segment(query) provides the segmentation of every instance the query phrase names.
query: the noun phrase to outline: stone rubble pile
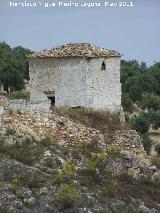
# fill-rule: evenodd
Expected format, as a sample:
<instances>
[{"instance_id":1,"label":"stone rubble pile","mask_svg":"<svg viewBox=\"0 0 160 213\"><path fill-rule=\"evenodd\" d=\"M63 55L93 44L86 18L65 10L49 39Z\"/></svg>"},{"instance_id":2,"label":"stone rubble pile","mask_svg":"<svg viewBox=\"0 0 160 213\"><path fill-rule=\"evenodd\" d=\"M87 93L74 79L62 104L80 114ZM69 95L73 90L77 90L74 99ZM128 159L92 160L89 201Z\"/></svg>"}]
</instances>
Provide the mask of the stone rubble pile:
<instances>
[{"instance_id":1,"label":"stone rubble pile","mask_svg":"<svg viewBox=\"0 0 160 213\"><path fill-rule=\"evenodd\" d=\"M30 136L36 139L36 140L40 140L46 136L51 138L58 143L77 143L80 141L89 141L96 137L98 137L102 145L104 142L104 136L97 130L92 129L85 126L79 123L74 122L69 118L64 117L60 117L60 116L51 112L44 111L38 110L40 111L30 111L20 110L16 112L14 111L5 113L4 122L4 128L7 128L16 129L16 133L14 136L10 136L10 140L18 138L23 138L27 136Z\"/></svg>"},{"instance_id":2,"label":"stone rubble pile","mask_svg":"<svg viewBox=\"0 0 160 213\"><path fill-rule=\"evenodd\" d=\"M146 155L144 151L143 146L139 137L135 130L113 130L111 133L107 131L104 135L98 130L91 128L89 128L82 124L74 121L68 117L63 117L58 115L58 114L48 110L18 110L16 111L11 109L7 99L1 98L1 102L5 110L4 121L4 129L9 128L16 129L16 134L13 136L9 136L8 143L13 143L16 141L26 137L26 136L30 136L36 139L36 140L40 140L46 136L51 138L58 143L63 144L67 143L72 144L85 141L90 141L96 138L101 147L106 147L106 145L111 143L117 145L123 152L130 153L134 154L138 156L138 155L144 158ZM106 140L110 139L110 141Z\"/></svg>"},{"instance_id":3,"label":"stone rubble pile","mask_svg":"<svg viewBox=\"0 0 160 213\"><path fill-rule=\"evenodd\" d=\"M123 152L129 153L131 152L136 155L141 155L146 156L146 152L145 152L142 144L141 141L140 137L135 130L116 130L114 131L113 140L113 144L115 144L121 148L122 150L123 148Z\"/></svg>"},{"instance_id":4,"label":"stone rubble pile","mask_svg":"<svg viewBox=\"0 0 160 213\"><path fill-rule=\"evenodd\" d=\"M7 110L11 107L10 106L9 102L7 98L3 96L0 96L0 106L3 106L4 109Z\"/></svg>"}]
</instances>

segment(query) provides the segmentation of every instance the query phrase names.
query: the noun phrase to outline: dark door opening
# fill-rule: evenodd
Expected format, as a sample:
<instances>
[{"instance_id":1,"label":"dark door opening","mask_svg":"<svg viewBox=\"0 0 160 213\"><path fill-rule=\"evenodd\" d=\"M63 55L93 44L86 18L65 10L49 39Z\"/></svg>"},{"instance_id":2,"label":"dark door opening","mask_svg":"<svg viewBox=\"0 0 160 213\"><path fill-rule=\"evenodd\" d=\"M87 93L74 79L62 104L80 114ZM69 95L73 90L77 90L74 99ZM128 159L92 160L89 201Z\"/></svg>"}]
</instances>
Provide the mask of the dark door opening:
<instances>
[{"instance_id":1,"label":"dark door opening","mask_svg":"<svg viewBox=\"0 0 160 213\"><path fill-rule=\"evenodd\" d=\"M48 98L51 102L51 106L55 106L55 96L51 97L48 97Z\"/></svg>"},{"instance_id":2,"label":"dark door opening","mask_svg":"<svg viewBox=\"0 0 160 213\"><path fill-rule=\"evenodd\" d=\"M47 91L43 92L47 95L48 101L49 99L51 103L51 107L54 106L55 106L55 92L53 91Z\"/></svg>"}]
</instances>

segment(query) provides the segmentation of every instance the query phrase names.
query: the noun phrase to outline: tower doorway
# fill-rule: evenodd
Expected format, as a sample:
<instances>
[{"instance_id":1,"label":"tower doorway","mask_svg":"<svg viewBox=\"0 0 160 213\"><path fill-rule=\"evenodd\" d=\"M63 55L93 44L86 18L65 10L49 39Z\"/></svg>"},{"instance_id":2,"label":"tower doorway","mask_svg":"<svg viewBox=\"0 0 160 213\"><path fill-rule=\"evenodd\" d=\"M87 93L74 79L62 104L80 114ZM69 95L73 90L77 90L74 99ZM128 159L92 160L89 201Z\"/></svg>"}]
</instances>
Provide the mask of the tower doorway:
<instances>
[{"instance_id":1,"label":"tower doorway","mask_svg":"<svg viewBox=\"0 0 160 213\"><path fill-rule=\"evenodd\" d=\"M46 91L43 93L45 93L48 99L49 101L50 99L51 107L53 107L55 106L55 92L53 91Z\"/></svg>"}]
</instances>

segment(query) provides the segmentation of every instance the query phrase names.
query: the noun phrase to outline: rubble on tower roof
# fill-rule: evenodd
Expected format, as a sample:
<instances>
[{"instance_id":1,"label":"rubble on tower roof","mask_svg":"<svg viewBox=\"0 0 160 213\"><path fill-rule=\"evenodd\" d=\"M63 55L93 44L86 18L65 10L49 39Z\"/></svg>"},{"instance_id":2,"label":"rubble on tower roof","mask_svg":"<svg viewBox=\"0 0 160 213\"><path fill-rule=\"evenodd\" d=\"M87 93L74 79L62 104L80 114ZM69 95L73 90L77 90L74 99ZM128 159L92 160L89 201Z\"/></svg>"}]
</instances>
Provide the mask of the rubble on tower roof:
<instances>
[{"instance_id":1,"label":"rubble on tower roof","mask_svg":"<svg viewBox=\"0 0 160 213\"><path fill-rule=\"evenodd\" d=\"M87 58L106 57L119 57L122 55L116 51L112 50L108 50L103 48L95 47L97 46L86 43L69 43L71 44L62 45L56 48L54 48L47 50L43 50L39 52L36 52L32 54L28 55L28 58L52 58L71 57L83 57Z\"/></svg>"}]
</instances>

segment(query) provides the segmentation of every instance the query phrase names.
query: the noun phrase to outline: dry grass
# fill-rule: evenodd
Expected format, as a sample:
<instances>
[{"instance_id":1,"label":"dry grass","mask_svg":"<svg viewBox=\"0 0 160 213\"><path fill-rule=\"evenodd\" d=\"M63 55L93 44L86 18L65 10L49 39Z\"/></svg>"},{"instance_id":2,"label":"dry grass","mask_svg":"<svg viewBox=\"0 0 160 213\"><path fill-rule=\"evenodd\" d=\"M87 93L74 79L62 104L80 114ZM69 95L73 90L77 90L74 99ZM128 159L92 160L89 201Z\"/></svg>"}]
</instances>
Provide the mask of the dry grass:
<instances>
[{"instance_id":1,"label":"dry grass","mask_svg":"<svg viewBox=\"0 0 160 213\"><path fill-rule=\"evenodd\" d=\"M155 208L159 210L160 210L160 207L156 204L159 202L160 198L160 189L159 191L160 185L160 181L158 180L153 181L150 177L145 177L143 176L137 179L135 179L131 176L127 174L123 174L116 177L118 184L118 198L122 199L127 202L128 201L129 201L131 197L135 197L138 199L143 200L146 205L150 208Z\"/></svg>"},{"instance_id":2,"label":"dry grass","mask_svg":"<svg viewBox=\"0 0 160 213\"><path fill-rule=\"evenodd\" d=\"M153 165L155 165L159 170L160 168L160 156L152 156L151 161Z\"/></svg>"},{"instance_id":3,"label":"dry grass","mask_svg":"<svg viewBox=\"0 0 160 213\"><path fill-rule=\"evenodd\" d=\"M99 130L103 131L107 129L116 129L129 128L126 124L122 124L120 117L118 114L119 113L112 113L108 111L100 110L87 109L77 108L73 108L61 107L59 108L55 108L54 111L55 112L62 116L68 116L72 119L80 122L84 124L88 127L94 128Z\"/></svg>"},{"instance_id":4,"label":"dry grass","mask_svg":"<svg viewBox=\"0 0 160 213\"><path fill-rule=\"evenodd\" d=\"M45 147L48 147L47 148L52 145L52 142L50 138L48 137L46 138L45 138L41 141L38 143L29 138L26 138L23 142L22 140L22 144L16 144L18 143L10 144L1 144L0 147L0 156L5 156L8 158L14 159L27 165L32 165L39 159L40 159L43 154L45 150Z\"/></svg>"},{"instance_id":5,"label":"dry grass","mask_svg":"<svg viewBox=\"0 0 160 213\"><path fill-rule=\"evenodd\" d=\"M14 99L12 100L17 99L23 99L27 101L29 101L30 97L30 93L27 91L24 90L20 91L15 91L8 95L9 100L10 99Z\"/></svg>"}]
</instances>

